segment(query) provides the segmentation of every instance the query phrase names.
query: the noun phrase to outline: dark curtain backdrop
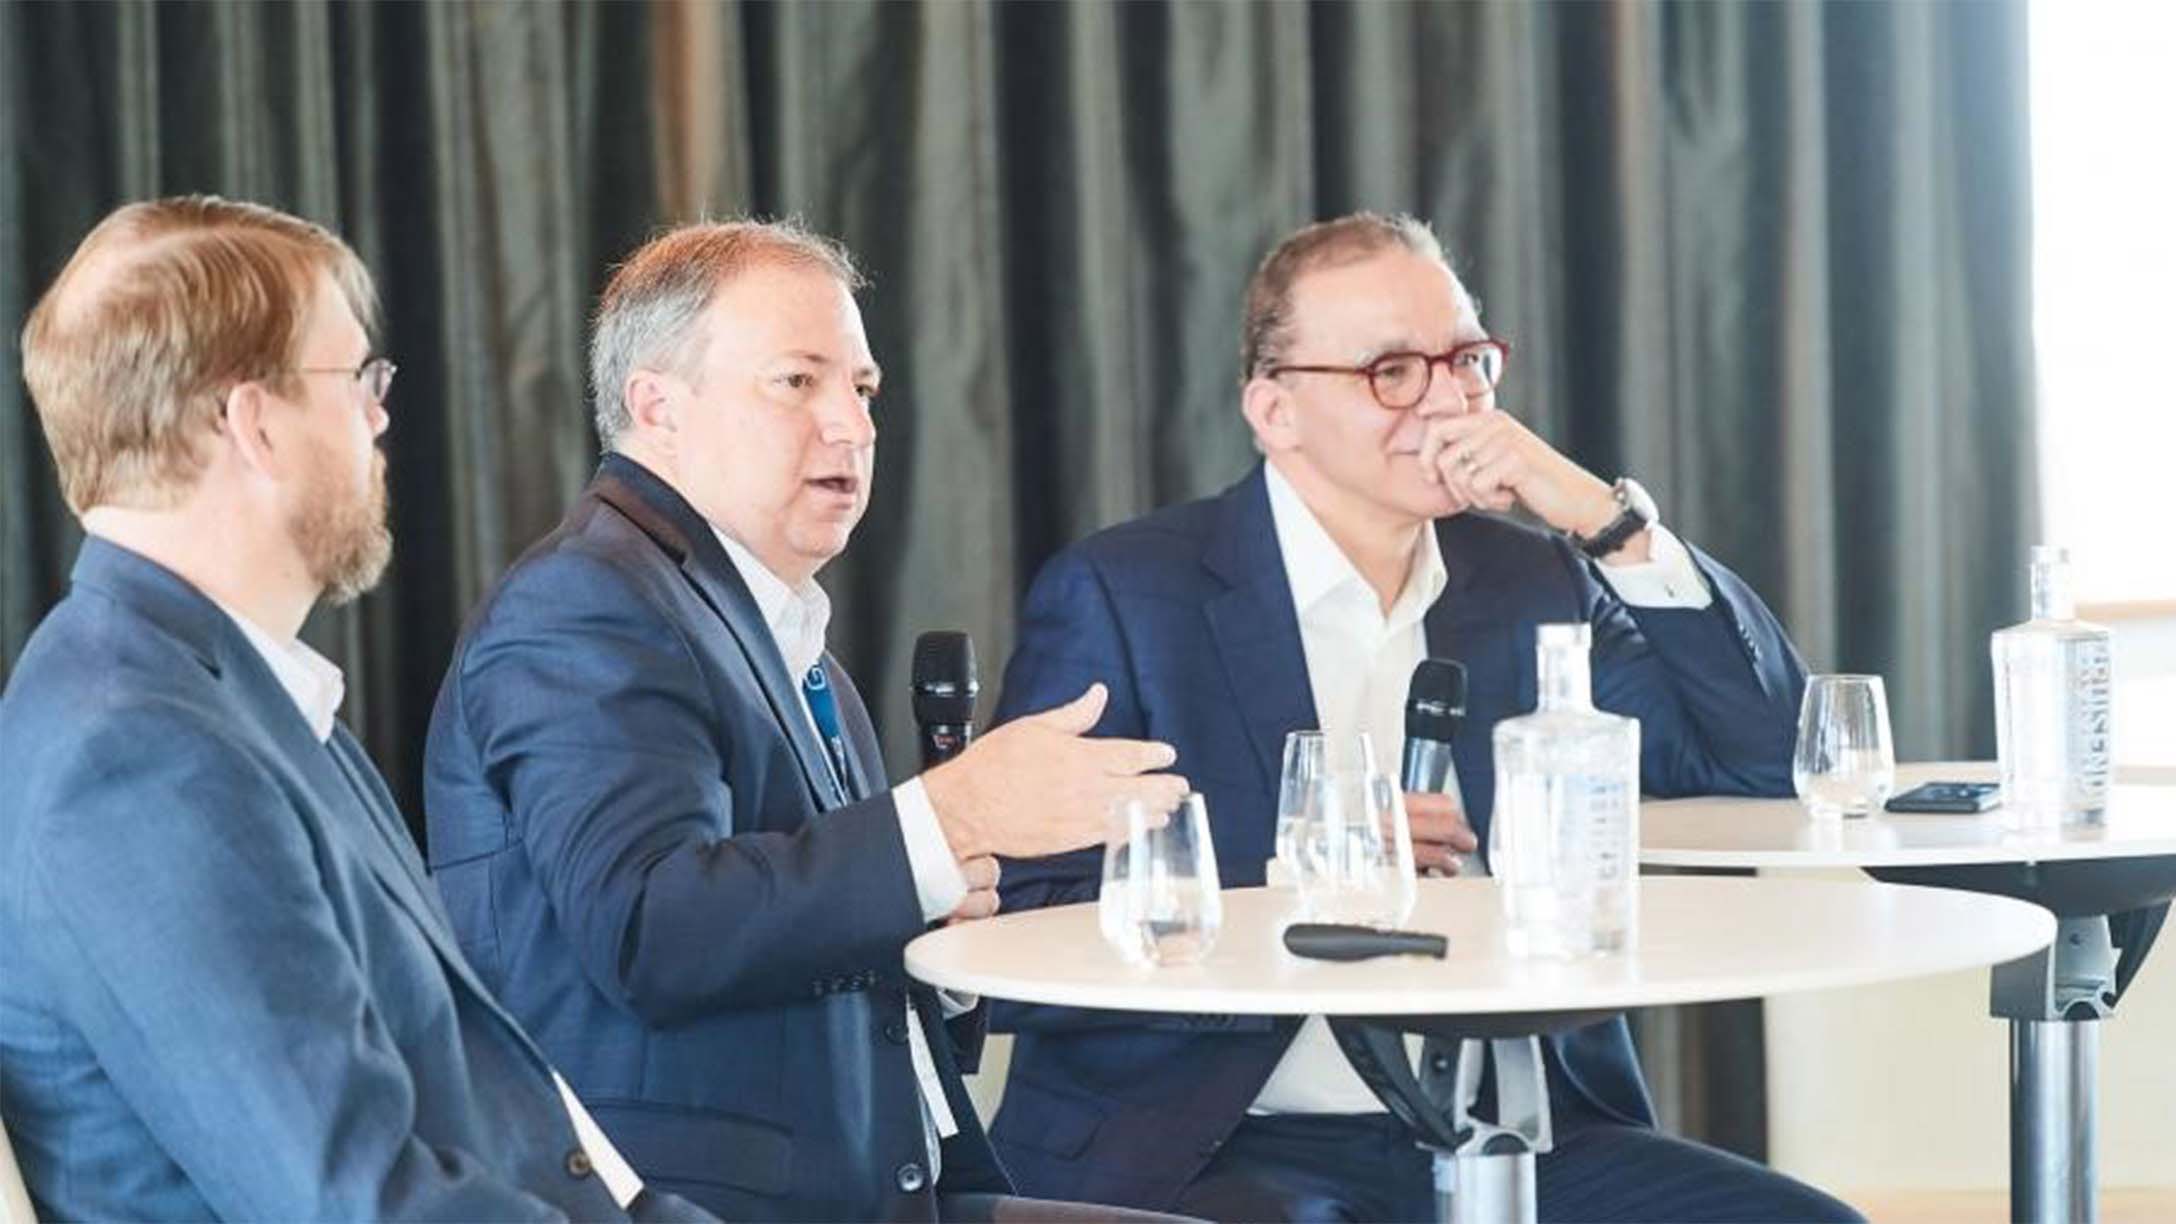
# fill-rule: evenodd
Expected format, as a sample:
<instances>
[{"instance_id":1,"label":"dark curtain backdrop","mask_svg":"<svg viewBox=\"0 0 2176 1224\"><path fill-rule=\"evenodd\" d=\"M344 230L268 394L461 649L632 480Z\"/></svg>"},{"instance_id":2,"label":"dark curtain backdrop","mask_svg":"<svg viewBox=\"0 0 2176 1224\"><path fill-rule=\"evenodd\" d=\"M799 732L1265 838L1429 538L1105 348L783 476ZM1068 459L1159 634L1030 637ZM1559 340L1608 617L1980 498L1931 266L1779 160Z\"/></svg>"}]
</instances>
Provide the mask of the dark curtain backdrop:
<instances>
[{"instance_id":1,"label":"dark curtain backdrop","mask_svg":"<svg viewBox=\"0 0 2176 1224\"><path fill-rule=\"evenodd\" d=\"M1502 401L1599 474L1638 474L1675 525L1765 591L1818 669L1884 672L1904 756L1991 753L1986 633L2019 616L2033 510L2023 5L2016 3L1810 4L367 4L301 3L0 4L0 323L10 335L84 230L121 200L211 190L293 209L344 232L382 279L388 352L401 362L389 437L398 555L386 585L351 608L319 614L308 633L350 671L349 717L412 811L429 706L465 609L584 483L596 451L583 392L584 315L610 264L655 226L706 214L793 213L849 242L875 275L864 311L887 376L874 504L851 549L825 576L840 605L834 643L872 696L899 776L910 770L904 670L912 636L929 626L971 629L993 690L1019 591L1050 552L1100 525L1229 483L1254 457L1235 397L1238 299L1254 262L1298 223L1360 207L1409 210L1433 221L1495 330L1518 345ZM63 587L75 543L9 343L0 360L0 674ZM1758 1004L1647 1016L1645 1039L1667 1118L1686 1131L1761 1150Z\"/></svg>"}]
</instances>

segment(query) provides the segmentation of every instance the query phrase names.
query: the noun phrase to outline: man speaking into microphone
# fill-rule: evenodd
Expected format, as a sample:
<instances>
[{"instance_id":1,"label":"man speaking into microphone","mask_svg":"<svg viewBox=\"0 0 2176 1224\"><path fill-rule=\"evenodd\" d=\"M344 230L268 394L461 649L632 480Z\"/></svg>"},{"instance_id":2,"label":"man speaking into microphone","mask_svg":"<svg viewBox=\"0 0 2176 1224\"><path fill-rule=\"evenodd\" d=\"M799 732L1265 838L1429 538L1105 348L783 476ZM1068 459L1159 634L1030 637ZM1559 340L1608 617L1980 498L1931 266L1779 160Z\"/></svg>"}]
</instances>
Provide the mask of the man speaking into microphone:
<instances>
[{"instance_id":1,"label":"man speaking into microphone","mask_svg":"<svg viewBox=\"0 0 2176 1224\"><path fill-rule=\"evenodd\" d=\"M732 1220L1112 1219L1112 1209L1014 1201L961 1083L948 1000L905 979L900 950L929 923L994 913L997 855L1040 856L1101 842L1106 809L1121 796L1174 805L1186 789L1164 744L1084 738L1106 699L1093 683L994 733L905 784L890 788L864 703L823 645L831 607L814 574L845 547L869 500L880 377L852 294L861 281L842 247L790 225L739 223L693 225L654 238L615 272L598 309L590 363L603 462L560 526L521 558L474 612L440 691L429 738L425 787L431 864L453 924L478 972L557 1063L640 1174Z\"/></svg>"},{"instance_id":2,"label":"man speaking into microphone","mask_svg":"<svg viewBox=\"0 0 2176 1224\"><path fill-rule=\"evenodd\" d=\"M1450 794L1407 795L1419 865L1445 871L1484 834L1493 791L1491 727L1535 706L1534 626L1572 620L1592 627L1595 703L1641 720L1643 785L1652 793L1786 793L1803 666L1773 615L1738 578L1667 531L1634 481L1603 481L1548 445L1497 404L1509 347L1489 334L1430 231L1412 219L1360 214L1304 228L1277 246L1255 272L1244 309L1240 408L1265 461L1228 491L1096 534L1051 560L1028 593L997 722L1099 681L1111 692L1098 733L1157 736L1206 798L1223 880L1259 885L1272 852L1282 744L1292 730L1372 735L1381 761L1399 760L1410 713L1428 740L1446 732L1464 811ZM992 1139L1022 1189L1234 1220L1415 1220L1434 1216L1429 1157L1350 1068L1321 1018L1123 1017L998 1005L994 1025L1021 1029ZM1625 1024L1615 1019L1546 1043L1556 1147L1536 1162L1542 1220L1825 1220L1851 1217L1843 1204L1742 1159L1658 1134ZM1009 910L1090 899L1101 878L1092 854L1007 863L1001 887ZM1464 692L1422 677L1420 705L1407 709L1416 666L1431 656L1464 664ZM1408 787L1433 784L1432 748L1415 753ZM1518 507L1539 527L1496 516Z\"/></svg>"}]
</instances>

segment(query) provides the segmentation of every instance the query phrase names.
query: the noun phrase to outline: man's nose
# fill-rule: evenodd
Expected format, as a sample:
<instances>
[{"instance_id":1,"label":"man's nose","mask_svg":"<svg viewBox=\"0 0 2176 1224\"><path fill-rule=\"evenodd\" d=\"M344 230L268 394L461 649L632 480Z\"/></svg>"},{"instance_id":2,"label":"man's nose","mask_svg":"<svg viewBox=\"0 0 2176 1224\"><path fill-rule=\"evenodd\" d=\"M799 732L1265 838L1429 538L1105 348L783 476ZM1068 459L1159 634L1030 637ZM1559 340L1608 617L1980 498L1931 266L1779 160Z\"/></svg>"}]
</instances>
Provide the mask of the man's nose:
<instances>
[{"instance_id":1,"label":"man's nose","mask_svg":"<svg viewBox=\"0 0 2176 1224\"><path fill-rule=\"evenodd\" d=\"M1477 406L1476 399L1445 361L1431 362L1429 386L1422 398L1415 406L1415 413L1423 417L1457 416L1474 410Z\"/></svg>"},{"instance_id":2,"label":"man's nose","mask_svg":"<svg viewBox=\"0 0 2176 1224\"><path fill-rule=\"evenodd\" d=\"M827 397L820 411L821 438L826 444L865 447L873 443L876 431L870 404L857 390L849 386L841 392Z\"/></svg>"}]
</instances>

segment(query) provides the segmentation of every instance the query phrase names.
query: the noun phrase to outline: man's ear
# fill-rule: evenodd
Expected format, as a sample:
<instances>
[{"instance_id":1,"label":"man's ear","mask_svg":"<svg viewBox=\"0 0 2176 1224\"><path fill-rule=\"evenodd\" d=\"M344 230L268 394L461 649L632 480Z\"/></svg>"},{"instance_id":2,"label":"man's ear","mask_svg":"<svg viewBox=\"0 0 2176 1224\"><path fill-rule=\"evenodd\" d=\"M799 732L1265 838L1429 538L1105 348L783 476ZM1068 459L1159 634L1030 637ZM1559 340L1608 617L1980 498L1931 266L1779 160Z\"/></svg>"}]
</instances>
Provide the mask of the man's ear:
<instances>
[{"instance_id":1,"label":"man's ear","mask_svg":"<svg viewBox=\"0 0 2176 1224\"><path fill-rule=\"evenodd\" d=\"M1299 435L1295 415L1296 407L1287 388L1273 378L1255 377L1246 382L1242 395L1242 411L1254 433L1258 447L1265 453L1272 454L1293 449L1299 445Z\"/></svg>"},{"instance_id":2,"label":"man's ear","mask_svg":"<svg viewBox=\"0 0 2176 1224\"><path fill-rule=\"evenodd\" d=\"M677 381L670 376L651 370L638 368L629 373L622 390L623 400L628 412L630 425L653 445L670 450L676 444L678 419L681 403Z\"/></svg>"},{"instance_id":3,"label":"man's ear","mask_svg":"<svg viewBox=\"0 0 2176 1224\"><path fill-rule=\"evenodd\" d=\"M274 435L274 403L262 383L243 380L227 391L221 407L219 429L246 469L274 478L283 472L288 450Z\"/></svg>"}]
</instances>

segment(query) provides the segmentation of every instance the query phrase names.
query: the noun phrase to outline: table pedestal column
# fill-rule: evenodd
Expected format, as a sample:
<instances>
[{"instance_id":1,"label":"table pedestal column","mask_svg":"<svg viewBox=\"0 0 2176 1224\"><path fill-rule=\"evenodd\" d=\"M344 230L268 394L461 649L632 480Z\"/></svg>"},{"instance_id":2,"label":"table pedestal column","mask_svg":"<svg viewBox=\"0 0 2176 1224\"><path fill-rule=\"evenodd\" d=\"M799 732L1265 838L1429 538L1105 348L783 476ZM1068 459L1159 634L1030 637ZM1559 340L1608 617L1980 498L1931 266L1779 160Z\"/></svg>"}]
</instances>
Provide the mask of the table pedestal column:
<instances>
[{"instance_id":1,"label":"table pedestal column","mask_svg":"<svg viewBox=\"0 0 2176 1224\"><path fill-rule=\"evenodd\" d=\"M2096 1146L2098 1023L2113 1011L2116 956L2106 917L2059 918L2056 940L2047 950L1994 969L1991 990L1991 1014L2010 1021L2011 1216L2015 1224L2094 1224L2098 1220Z\"/></svg>"},{"instance_id":2,"label":"table pedestal column","mask_svg":"<svg viewBox=\"0 0 2176 1224\"><path fill-rule=\"evenodd\" d=\"M1546 1090L1538 1037L1466 1041L1459 1042L1453 1117L1458 1143L1453 1151L1433 1150L1439 1217L1457 1224L1503 1224L1506 1220L1532 1224L1537 1218L1535 1156L1553 1146ZM1483 1069L1493 1056L1496 1074L1496 1121L1474 1117ZM1452 1194L1447 1213L1443 1199L1448 1174Z\"/></svg>"},{"instance_id":3,"label":"table pedestal column","mask_svg":"<svg viewBox=\"0 0 2176 1224\"><path fill-rule=\"evenodd\" d=\"M1543 1060L1537 1037L1456 1040L1431 1036L1424 1041L1418 1075L1408 1063L1403 1034L1392 1022L1331 1019L1331 1026L1354 1069L1395 1115L1415 1131L1419 1144L1431 1152L1438 1221L1454 1224L1534 1224L1538 1212L1534 1156L1553 1147ZM1494 1118L1477 1116L1483 1072L1494 1059Z\"/></svg>"},{"instance_id":4,"label":"table pedestal column","mask_svg":"<svg viewBox=\"0 0 2176 1224\"><path fill-rule=\"evenodd\" d=\"M2097 1219L2096 1118L2095 1098L2099 1028L2097 1021L2012 1021L2011 1026L2010 1103L2011 1117L2011 1218L2019 1224L2090 1224Z\"/></svg>"}]
</instances>

